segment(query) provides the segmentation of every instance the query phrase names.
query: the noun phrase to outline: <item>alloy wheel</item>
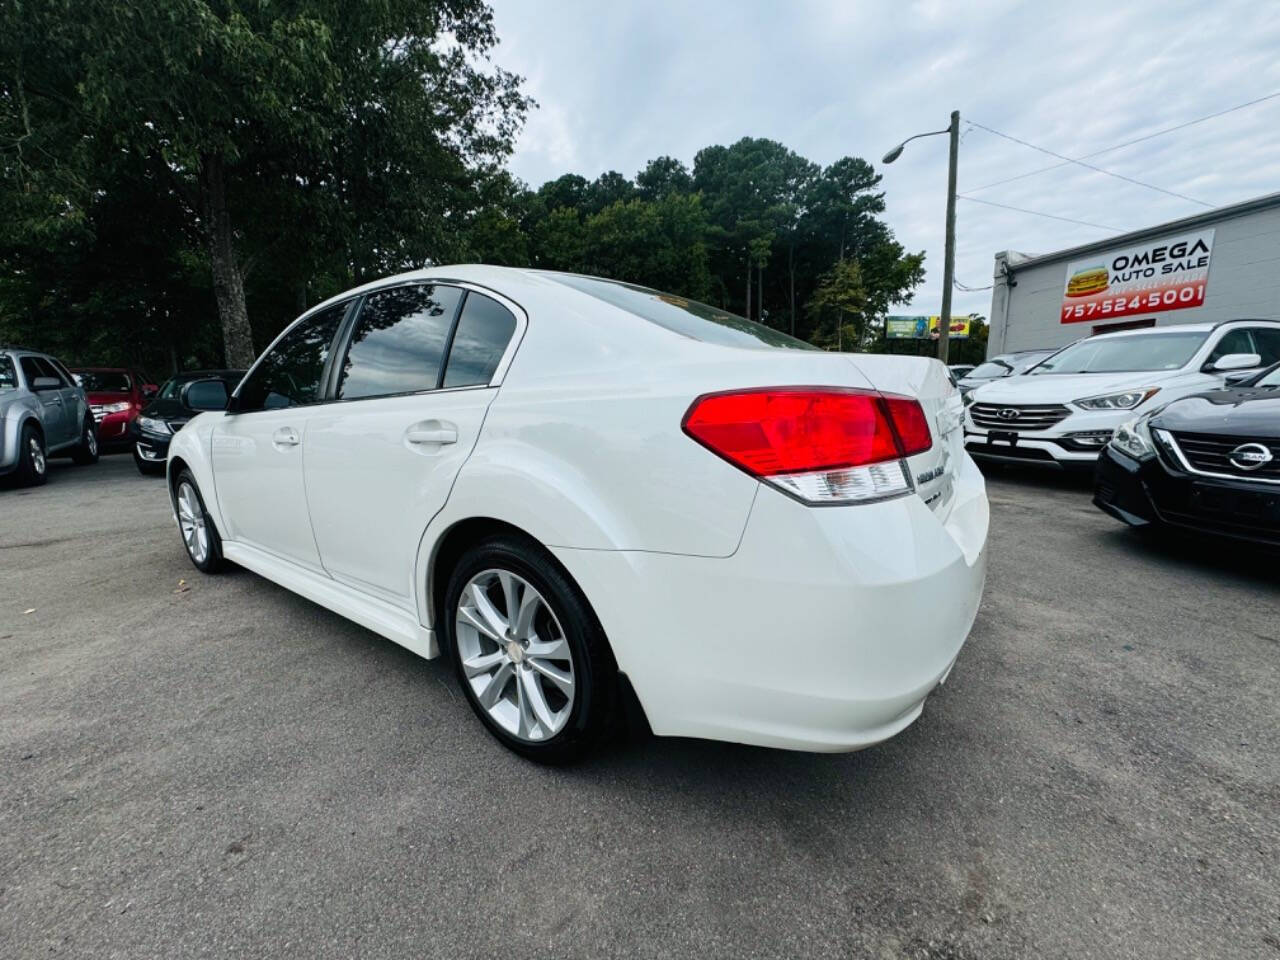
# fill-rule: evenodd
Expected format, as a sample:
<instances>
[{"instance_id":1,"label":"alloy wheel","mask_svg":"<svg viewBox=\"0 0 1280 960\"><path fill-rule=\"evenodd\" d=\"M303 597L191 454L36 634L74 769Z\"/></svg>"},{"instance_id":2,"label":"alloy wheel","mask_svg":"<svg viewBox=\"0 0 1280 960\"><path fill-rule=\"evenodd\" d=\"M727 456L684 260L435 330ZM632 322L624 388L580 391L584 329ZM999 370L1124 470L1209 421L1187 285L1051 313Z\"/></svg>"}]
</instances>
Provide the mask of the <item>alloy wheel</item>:
<instances>
[{"instance_id":1,"label":"alloy wheel","mask_svg":"<svg viewBox=\"0 0 1280 960\"><path fill-rule=\"evenodd\" d=\"M30 459L33 471L37 475L43 475L46 470L46 456L43 446L38 437L32 435L28 440L29 445Z\"/></svg>"},{"instance_id":2,"label":"alloy wheel","mask_svg":"<svg viewBox=\"0 0 1280 960\"><path fill-rule=\"evenodd\" d=\"M567 724L575 701L575 673L571 649L557 616L545 599L526 579L508 570L490 569L476 574L463 588L457 605L455 634L462 671L479 705L499 727L525 742L544 742L559 733Z\"/></svg>"},{"instance_id":3,"label":"alloy wheel","mask_svg":"<svg viewBox=\"0 0 1280 960\"><path fill-rule=\"evenodd\" d=\"M204 514L194 487L190 483L184 482L179 485L177 499L179 522L183 538L191 558L198 564L203 563L208 555L209 543Z\"/></svg>"},{"instance_id":4,"label":"alloy wheel","mask_svg":"<svg viewBox=\"0 0 1280 960\"><path fill-rule=\"evenodd\" d=\"M98 446L96 438L96 426L89 426L87 425L85 429L85 438L86 448L90 456L96 456L98 451Z\"/></svg>"}]
</instances>

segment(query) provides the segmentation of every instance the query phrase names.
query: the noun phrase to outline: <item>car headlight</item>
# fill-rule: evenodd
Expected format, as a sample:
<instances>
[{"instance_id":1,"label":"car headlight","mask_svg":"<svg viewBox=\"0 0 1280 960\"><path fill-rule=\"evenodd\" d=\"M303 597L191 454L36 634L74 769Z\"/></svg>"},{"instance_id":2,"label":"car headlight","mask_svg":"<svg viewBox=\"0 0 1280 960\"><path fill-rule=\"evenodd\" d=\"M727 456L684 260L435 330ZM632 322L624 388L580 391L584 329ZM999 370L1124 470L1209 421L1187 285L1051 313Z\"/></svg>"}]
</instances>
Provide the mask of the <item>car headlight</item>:
<instances>
[{"instance_id":1,"label":"car headlight","mask_svg":"<svg viewBox=\"0 0 1280 960\"><path fill-rule=\"evenodd\" d=\"M153 418L143 416L138 419L140 428L156 433L163 434L168 434L172 433L172 429L167 422Z\"/></svg>"},{"instance_id":2,"label":"car headlight","mask_svg":"<svg viewBox=\"0 0 1280 960\"><path fill-rule=\"evenodd\" d=\"M126 411L130 409L132 404L127 401L106 404L101 407L104 414L114 413Z\"/></svg>"},{"instance_id":3,"label":"car headlight","mask_svg":"<svg viewBox=\"0 0 1280 960\"><path fill-rule=\"evenodd\" d=\"M1075 400L1074 405L1086 410L1128 410L1136 407L1155 394L1159 392L1159 388L1146 388L1142 389Z\"/></svg>"},{"instance_id":4,"label":"car headlight","mask_svg":"<svg viewBox=\"0 0 1280 960\"><path fill-rule=\"evenodd\" d=\"M1115 429L1110 445L1132 458L1139 461L1147 460L1155 456L1153 441L1148 425L1150 413L1128 421Z\"/></svg>"}]
</instances>

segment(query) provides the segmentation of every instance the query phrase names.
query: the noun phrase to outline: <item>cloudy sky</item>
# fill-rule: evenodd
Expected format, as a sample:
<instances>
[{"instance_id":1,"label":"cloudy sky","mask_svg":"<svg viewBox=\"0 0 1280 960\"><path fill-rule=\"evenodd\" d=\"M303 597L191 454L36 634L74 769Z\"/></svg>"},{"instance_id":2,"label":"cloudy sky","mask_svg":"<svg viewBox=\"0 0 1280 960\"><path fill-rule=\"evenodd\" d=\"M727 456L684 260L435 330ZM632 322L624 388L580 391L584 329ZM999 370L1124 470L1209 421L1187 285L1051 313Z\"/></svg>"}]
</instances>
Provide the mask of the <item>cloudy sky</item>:
<instances>
[{"instance_id":1,"label":"cloudy sky","mask_svg":"<svg viewBox=\"0 0 1280 960\"><path fill-rule=\"evenodd\" d=\"M878 164L885 151L912 133L945 127L952 108L962 112L959 189L983 200L1094 224L1085 226L959 200L956 280L973 287L989 285L995 251L1048 252L1185 215L1216 206L1280 190L1280 97L1089 159L1096 166L1193 199L1181 199L1072 165L983 190L984 185L1060 162L970 124L977 123L1073 159L1280 91L1280 15L1272 2L1051 3L834 0L594 0L492 0L501 43L494 61L526 77L527 91L539 101L510 164L516 174L534 186L568 171L592 178L611 168L632 176L653 156L670 154L690 164L699 148L749 136L773 138L820 164L851 154L873 161L884 175L888 222L907 249L926 251L928 273L910 312L937 313L940 304L946 175L946 137L916 141L892 167ZM989 292L956 293L953 310L988 314Z\"/></svg>"}]
</instances>

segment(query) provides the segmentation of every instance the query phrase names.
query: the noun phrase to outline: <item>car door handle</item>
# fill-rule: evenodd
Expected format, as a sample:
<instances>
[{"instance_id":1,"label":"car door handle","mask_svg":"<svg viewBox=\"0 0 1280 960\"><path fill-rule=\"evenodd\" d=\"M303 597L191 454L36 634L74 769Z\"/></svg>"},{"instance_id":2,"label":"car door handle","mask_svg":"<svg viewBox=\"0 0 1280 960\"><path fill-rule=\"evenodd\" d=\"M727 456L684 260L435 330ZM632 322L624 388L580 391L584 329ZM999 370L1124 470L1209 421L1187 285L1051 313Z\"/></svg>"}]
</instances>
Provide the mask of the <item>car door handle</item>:
<instances>
[{"instance_id":1,"label":"car door handle","mask_svg":"<svg viewBox=\"0 0 1280 960\"><path fill-rule=\"evenodd\" d=\"M406 439L410 444L417 445L435 444L440 445L456 443L458 438L456 424L440 421L430 421L411 426L406 432Z\"/></svg>"},{"instance_id":2,"label":"car door handle","mask_svg":"<svg viewBox=\"0 0 1280 960\"><path fill-rule=\"evenodd\" d=\"M296 446L301 442L296 430L290 427L283 427L274 432L272 439L274 445L279 446Z\"/></svg>"}]
</instances>

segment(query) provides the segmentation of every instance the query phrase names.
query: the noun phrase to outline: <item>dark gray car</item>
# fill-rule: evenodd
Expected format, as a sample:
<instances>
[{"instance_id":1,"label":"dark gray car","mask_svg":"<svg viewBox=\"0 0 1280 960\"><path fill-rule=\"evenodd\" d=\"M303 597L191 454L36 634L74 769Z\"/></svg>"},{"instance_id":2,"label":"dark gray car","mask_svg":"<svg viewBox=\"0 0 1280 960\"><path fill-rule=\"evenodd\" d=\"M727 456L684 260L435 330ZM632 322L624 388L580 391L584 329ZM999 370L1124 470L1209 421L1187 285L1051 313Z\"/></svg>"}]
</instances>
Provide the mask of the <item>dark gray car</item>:
<instances>
[{"instance_id":1,"label":"dark gray car","mask_svg":"<svg viewBox=\"0 0 1280 960\"><path fill-rule=\"evenodd\" d=\"M27 349L0 346L0 476L13 475L21 485L41 484L46 480L48 456L69 454L77 464L91 464L98 460L97 431L85 393L60 361L47 354Z\"/></svg>"},{"instance_id":2,"label":"dark gray car","mask_svg":"<svg viewBox=\"0 0 1280 960\"><path fill-rule=\"evenodd\" d=\"M963 397L967 397L974 389L993 380L1025 373L1035 365L1057 352L1056 348L1019 351L995 356L974 368L956 381Z\"/></svg>"}]
</instances>

